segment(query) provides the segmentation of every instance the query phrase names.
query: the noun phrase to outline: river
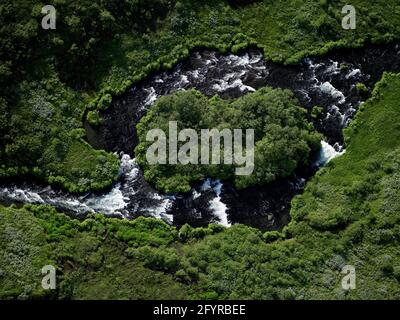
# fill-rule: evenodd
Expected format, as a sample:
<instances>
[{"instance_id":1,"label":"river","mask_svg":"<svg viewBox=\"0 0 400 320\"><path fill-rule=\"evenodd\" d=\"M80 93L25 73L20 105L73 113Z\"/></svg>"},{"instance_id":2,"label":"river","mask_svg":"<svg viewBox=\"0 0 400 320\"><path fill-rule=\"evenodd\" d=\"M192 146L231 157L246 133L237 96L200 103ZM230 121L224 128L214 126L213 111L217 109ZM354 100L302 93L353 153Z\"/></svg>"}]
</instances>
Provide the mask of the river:
<instances>
[{"instance_id":1,"label":"river","mask_svg":"<svg viewBox=\"0 0 400 320\"><path fill-rule=\"evenodd\" d=\"M73 216L83 217L88 213L101 213L115 217L134 218L141 215L156 217L176 226L188 223L194 226L205 226L212 221L228 226L234 223L242 223L265 230L277 230L289 222L290 203L294 196L302 192L306 183L318 169L335 157L345 153L342 130L350 123L360 105L370 94L371 90L384 71L400 71L400 45L394 44L387 46L371 46L361 49L335 51L324 57L304 59L296 65L285 66L264 60L261 51L251 50L237 55L231 54L224 55L205 50L192 53L188 59L175 66L172 70L151 76L140 83L133 86L121 96L113 99L112 106L102 114L105 122L96 129L85 123L88 140L94 147L117 153L121 157L120 178L111 188L102 192L92 192L82 195L75 195L44 185L27 181L0 183L0 202L7 204L14 203L30 203L49 204ZM238 191L228 182L207 179L194 185L189 194L162 195L144 180L143 173L135 161L133 151L138 142L135 125L159 97L176 91L194 88L209 96L218 95L225 99L233 99L267 85L276 88L284 88L292 90L302 106L310 112L314 106L321 106L323 111L313 122L316 130L324 134L325 140L321 142L321 151L313 156L312 165L297 170L292 177L278 181L266 186L253 187ZM370 93L359 93L356 88L356 83L365 83Z\"/></svg>"}]
</instances>

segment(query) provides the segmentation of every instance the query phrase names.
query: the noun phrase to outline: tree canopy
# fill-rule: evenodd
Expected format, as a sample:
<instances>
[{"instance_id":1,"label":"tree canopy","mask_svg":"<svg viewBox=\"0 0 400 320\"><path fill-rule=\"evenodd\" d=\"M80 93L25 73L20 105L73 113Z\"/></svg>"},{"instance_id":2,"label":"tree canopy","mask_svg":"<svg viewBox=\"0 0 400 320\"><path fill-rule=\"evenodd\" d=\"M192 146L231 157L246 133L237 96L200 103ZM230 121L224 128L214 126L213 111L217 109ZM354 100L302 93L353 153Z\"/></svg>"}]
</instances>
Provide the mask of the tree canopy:
<instances>
[{"instance_id":1,"label":"tree canopy","mask_svg":"<svg viewBox=\"0 0 400 320\"><path fill-rule=\"evenodd\" d=\"M159 99L149 112L140 122L137 127L140 142L135 151L139 163L144 169L146 179L154 184L161 190L167 192L189 192L191 182L207 177L233 180L238 188L264 184L291 175L298 166L307 164L312 153L317 151L320 147L321 136L315 132L311 124L307 119L305 110L298 106L293 94L289 91L266 87L242 97L234 101L226 101L216 96L210 99L195 90L180 92ZM221 164L202 165L199 152L198 164L174 165L168 164L160 164L150 165L146 158L146 153L152 142L146 141L147 132L152 129L161 129L166 133L168 141L168 129L169 121L177 121L178 130L193 129L199 134L202 129L216 129L220 131L225 130L244 129L254 129L255 142L254 155L254 170L252 174L240 176L235 174L235 169L238 165L231 165L224 163L224 144L221 138ZM249 150L245 150L245 143L243 143L243 154ZM180 142L181 146L186 142Z\"/></svg>"}]
</instances>

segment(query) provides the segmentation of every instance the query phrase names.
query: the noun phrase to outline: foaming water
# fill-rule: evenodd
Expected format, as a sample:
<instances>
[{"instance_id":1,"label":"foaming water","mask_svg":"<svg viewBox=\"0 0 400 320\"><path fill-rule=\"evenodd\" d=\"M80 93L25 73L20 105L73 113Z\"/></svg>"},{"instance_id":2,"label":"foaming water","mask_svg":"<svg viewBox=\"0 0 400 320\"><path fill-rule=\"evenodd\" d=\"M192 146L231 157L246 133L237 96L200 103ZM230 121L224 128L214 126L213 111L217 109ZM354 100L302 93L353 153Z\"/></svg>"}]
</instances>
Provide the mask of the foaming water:
<instances>
[{"instance_id":1,"label":"foaming water","mask_svg":"<svg viewBox=\"0 0 400 320\"><path fill-rule=\"evenodd\" d=\"M341 151L338 151L332 146L325 141L321 141L321 147L316 164L319 167L323 166L330 162L331 160L344 154L346 150L342 149Z\"/></svg>"},{"instance_id":2,"label":"foaming water","mask_svg":"<svg viewBox=\"0 0 400 320\"><path fill-rule=\"evenodd\" d=\"M5 186L0 186L0 202L5 203L49 204L54 206L60 210L79 216L84 216L90 213L101 213L110 216L116 216L128 218L139 215L150 216L160 218L169 223L173 223L173 216L168 213L172 200L166 196L160 195L156 190L149 188L147 189L141 188L143 176L142 172L134 159L131 159L129 155L122 154L120 163L120 180L108 191L100 193L91 192L84 195L74 195L69 193L49 186L44 188L36 184L27 182L21 185L17 184L8 184ZM143 201L142 198L149 198L151 201ZM134 188L136 184L139 188Z\"/></svg>"},{"instance_id":3,"label":"foaming water","mask_svg":"<svg viewBox=\"0 0 400 320\"><path fill-rule=\"evenodd\" d=\"M219 180L215 180L207 179L203 184L200 189L203 191L213 190L214 193L215 191L215 197L210 200L209 203L209 207L217 218L219 223L227 227L231 226L232 225L228 222L227 209L227 205L222 202L221 197L221 193L223 185L222 184Z\"/></svg>"}]
</instances>

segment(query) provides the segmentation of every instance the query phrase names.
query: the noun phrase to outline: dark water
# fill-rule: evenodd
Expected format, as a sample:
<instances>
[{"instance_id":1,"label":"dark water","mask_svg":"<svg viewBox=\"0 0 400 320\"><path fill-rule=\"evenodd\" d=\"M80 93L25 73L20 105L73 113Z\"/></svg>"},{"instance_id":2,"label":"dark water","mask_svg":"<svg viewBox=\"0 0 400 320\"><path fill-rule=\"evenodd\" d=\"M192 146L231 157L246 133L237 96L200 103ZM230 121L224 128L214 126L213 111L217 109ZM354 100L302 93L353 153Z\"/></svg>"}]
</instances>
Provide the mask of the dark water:
<instances>
[{"instance_id":1,"label":"dark water","mask_svg":"<svg viewBox=\"0 0 400 320\"><path fill-rule=\"evenodd\" d=\"M100 194L75 196L49 188L27 183L23 184L11 184L0 186L0 201L50 203L65 211L80 215L90 212L101 212L111 215L121 215L129 218L141 215L148 215L162 218L176 225L188 223L194 226L203 226L213 221L225 224L240 222L266 230L278 229L289 222L290 200L303 190L305 182L314 174L318 167L343 150L342 130L351 120L360 104L369 94L358 94L355 85L360 82L365 83L370 91L384 71L400 71L399 44L382 47L370 47L354 50L338 51L321 58L307 59L296 65L286 66L264 61L260 52L254 50L238 55L221 55L212 51L195 52L185 61L177 65L173 70L156 75L131 88L123 95L114 99L111 107L103 113L104 123L98 129L85 124L88 140L94 147L122 154L121 179L112 189ZM236 98L267 85L274 87L291 89L303 107L310 111L315 106L323 107L323 111L314 122L315 128L326 136L321 153L315 156L314 165L307 168L299 168L293 177L262 187L255 187L238 191L228 183L208 180L195 185L190 193L185 195L161 195L144 180L142 172L135 163L133 151L138 142L134 126L158 98L176 91L194 88L209 96L217 94L226 99Z\"/></svg>"}]
</instances>

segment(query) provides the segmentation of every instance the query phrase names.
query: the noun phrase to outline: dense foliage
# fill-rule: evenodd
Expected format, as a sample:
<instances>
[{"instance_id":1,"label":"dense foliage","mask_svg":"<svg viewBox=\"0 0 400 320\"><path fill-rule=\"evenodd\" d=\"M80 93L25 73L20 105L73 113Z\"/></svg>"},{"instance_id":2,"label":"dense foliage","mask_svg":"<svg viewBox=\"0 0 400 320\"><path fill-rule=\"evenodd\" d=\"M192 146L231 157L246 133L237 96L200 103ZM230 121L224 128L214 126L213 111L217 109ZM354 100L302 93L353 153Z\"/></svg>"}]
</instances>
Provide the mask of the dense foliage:
<instances>
[{"instance_id":1,"label":"dense foliage","mask_svg":"<svg viewBox=\"0 0 400 320\"><path fill-rule=\"evenodd\" d=\"M57 213L52 207L27 207L23 209L9 208L0 208L0 299L15 298L21 299L45 297L50 298L71 299L95 298L100 299L150 299L154 297L179 299L187 296L186 289L167 275L144 268L141 264L128 258L124 252L128 246L132 247L150 245L154 247L168 244L177 237L176 231L158 220L141 218L131 222L108 219L101 216L92 217L82 223ZM54 265L57 271L57 291L44 291L41 285L41 268L46 265Z\"/></svg>"},{"instance_id":2,"label":"dense foliage","mask_svg":"<svg viewBox=\"0 0 400 320\"><path fill-rule=\"evenodd\" d=\"M156 185L158 189L168 192L186 192L190 190L190 183L197 180L208 177L233 180L238 188L242 188L259 184L265 184L292 174L299 165L307 164L311 154L319 149L321 136L314 131L311 124L306 119L305 110L297 106L297 102L289 90L272 89L267 87L231 102L215 97L209 99L195 90L182 92L160 98L137 126L140 143L135 150L138 162L144 169L146 179ZM231 137L227 139L233 143L233 129L242 129L243 138L247 129L254 129L254 150L246 148L247 146L243 140L243 154L254 152L254 171L247 175L236 175L235 168L245 166L245 164L236 164L230 165L224 162L224 154L227 141L223 138L219 139L220 143L220 164L211 164L211 147L210 151L209 164L201 163L201 149L204 145L201 136L201 129L216 129L219 133L226 129L230 130ZM145 155L154 141L147 141L147 135L150 129L161 129L166 135L167 141L170 141L169 132L169 121L176 121L178 131L185 129L194 129L198 136L197 142L198 150L188 150L189 156L194 154L194 160L199 164L169 164L149 164ZM178 145L178 149L189 141L181 141ZM168 144L166 154L170 152ZM208 139L211 146L212 141Z\"/></svg>"}]
</instances>

